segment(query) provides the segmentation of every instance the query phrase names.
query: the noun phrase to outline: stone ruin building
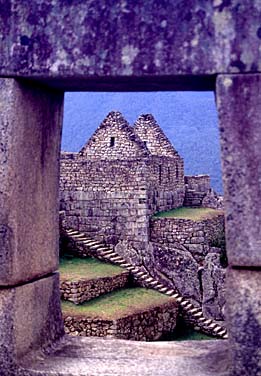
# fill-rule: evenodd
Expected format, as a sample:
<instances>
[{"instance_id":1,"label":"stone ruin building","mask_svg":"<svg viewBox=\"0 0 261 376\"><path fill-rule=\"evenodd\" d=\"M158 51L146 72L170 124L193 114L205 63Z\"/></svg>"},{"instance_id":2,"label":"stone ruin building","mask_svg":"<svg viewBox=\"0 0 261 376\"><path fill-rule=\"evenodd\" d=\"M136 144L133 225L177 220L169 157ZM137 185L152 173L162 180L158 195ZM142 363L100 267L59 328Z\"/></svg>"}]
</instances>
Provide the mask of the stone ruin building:
<instances>
[{"instance_id":1,"label":"stone ruin building","mask_svg":"<svg viewBox=\"0 0 261 376\"><path fill-rule=\"evenodd\" d=\"M160 281L167 283L169 287L174 288L198 305L202 306L205 316L220 320L224 320L224 290L225 270L219 261L222 250L213 246L224 239L224 216L222 212L214 218L200 222L178 219L156 219L152 218L155 213L183 206L201 207L205 206L220 207L220 199L210 188L210 180L208 175L184 176L184 162L166 136L151 114L139 116L134 126L130 126L120 112L110 112L79 153L61 153L60 187L60 209L66 214L63 222L64 228L77 230L95 239L114 246L117 253L134 265L141 266Z\"/></svg>"},{"instance_id":2,"label":"stone ruin building","mask_svg":"<svg viewBox=\"0 0 261 376\"><path fill-rule=\"evenodd\" d=\"M152 115L141 115L132 128L119 112L110 112L79 153L61 152L60 202L60 209L66 212L67 227L75 228L109 244L117 244L118 240L148 241L149 231L149 217L157 212L165 211L185 205L194 207L207 206L203 203L208 201L209 207L220 207L219 197L210 189L210 180L208 175L184 176L184 162L165 135L155 120ZM213 197L210 205L208 199Z\"/></svg>"},{"instance_id":3,"label":"stone ruin building","mask_svg":"<svg viewBox=\"0 0 261 376\"><path fill-rule=\"evenodd\" d=\"M0 200L1 204L0 249L0 354L1 376L64 375L160 375L211 375L256 376L260 374L260 270L261 264L260 241L260 219L261 113L260 0L245 1L233 0L160 2L155 0L120 1L108 3L101 0L71 1L54 0L47 3L41 0L30 3L18 0L1 1L0 22L0 130ZM79 338L68 338L64 333L60 304L58 264L58 219L59 161L64 91L111 91L210 90L215 92L219 120L226 227L226 242L228 262L226 277L226 322L229 339L203 342L191 341L180 343L137 343L120 341Z\"/></svg>"}]
</instances>

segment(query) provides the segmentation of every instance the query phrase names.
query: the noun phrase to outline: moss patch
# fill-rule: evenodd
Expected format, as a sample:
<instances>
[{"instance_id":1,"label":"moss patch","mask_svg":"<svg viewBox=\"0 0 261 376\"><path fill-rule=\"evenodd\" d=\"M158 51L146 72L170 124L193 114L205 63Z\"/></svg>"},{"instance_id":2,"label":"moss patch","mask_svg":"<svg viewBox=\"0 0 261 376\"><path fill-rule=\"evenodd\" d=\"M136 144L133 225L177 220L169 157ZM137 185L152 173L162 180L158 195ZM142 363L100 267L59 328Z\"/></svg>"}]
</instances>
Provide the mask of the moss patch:
<instances>
[{"instance_id":1,"label":"moss patch","mask_svg":"<svg viewBox=\"0 0 261 376\"><path fill-rule=\"evenodd\" d=\"M192 220L197 221L212 218L223 213L222 211L209 208L197 208L185 207L181 207L179 208L173 209L169 211L165 211L157 213L152 217L155 218L176 218Z\"/></svg>"},{"instance_id":2,"label":"moss patch","mask_svg":"<svg viewBox=\"0 0 261 376\"><path fill-rule=\"evenodd\" d=\"M61 258L60 259L60 265L59 269L62 280L69 280L90 279L106 277L110 277L123 273L124 269L117 266L102 262L96 259L90 258L83 258L71 257L67 255Z\"/></svg>"},{"instance_id":3,"label":"moss patch","mask_svg":"<svg viewBox=\"0 0 261 376\"><path fill-rule=\"evenodd\" d=\"M92 318L98 318L111 320L137 313L156 306L164 304L174 299L166 296L156 291L144 288L130 288L128 289L121 289L121 290L112 292L77 306L70 302L66 301L62 301L62 311L64 316L86 316Z\"/></svg>"}]
</instances>

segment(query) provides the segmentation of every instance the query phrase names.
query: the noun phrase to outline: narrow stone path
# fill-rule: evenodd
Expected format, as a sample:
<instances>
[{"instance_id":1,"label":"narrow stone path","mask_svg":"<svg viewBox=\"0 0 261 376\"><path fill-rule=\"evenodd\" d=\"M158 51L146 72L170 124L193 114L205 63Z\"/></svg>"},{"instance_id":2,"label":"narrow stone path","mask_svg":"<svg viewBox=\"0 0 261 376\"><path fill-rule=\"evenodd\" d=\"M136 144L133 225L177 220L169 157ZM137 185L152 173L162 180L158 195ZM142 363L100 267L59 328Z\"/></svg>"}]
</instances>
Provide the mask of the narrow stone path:
<instances>
[{"instance_id":1,"label":"narrow stone path","mask_svg":"<svg viewBox=\"0 0 261 376\"><path fill-rule=\"evenodd\" d=\"M92 239L85 234L73 229L64 230L66 236L74 242L77 248L78 247L86 250L86 255L91 255L105 261L118 265L127 270L131 273L135 280L140 281L147 287L154 289L161 293L168 295L166 296L174 297L179 304L193 326L197 328L202 332L220 338L226 339L228 337L226 328L215 322L214 320L205 318L201 308L195 307L191 302L180 295L175 289L171 289L165 286L150 275L139 268L128 263L112 249L101 242Z\"/></svg>"}]
</instances>

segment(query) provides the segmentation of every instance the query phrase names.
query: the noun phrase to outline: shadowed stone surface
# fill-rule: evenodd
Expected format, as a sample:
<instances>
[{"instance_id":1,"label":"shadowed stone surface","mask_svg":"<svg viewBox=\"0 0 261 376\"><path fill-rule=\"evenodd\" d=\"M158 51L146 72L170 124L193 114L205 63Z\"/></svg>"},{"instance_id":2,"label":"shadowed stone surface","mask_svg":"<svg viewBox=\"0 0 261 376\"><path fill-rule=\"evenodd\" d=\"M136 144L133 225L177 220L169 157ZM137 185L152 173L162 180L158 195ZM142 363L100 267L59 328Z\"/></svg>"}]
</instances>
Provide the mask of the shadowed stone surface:
<instances>
[{"instance_id":1,"label":"shadowed stone surface","mask_svg":"<svg viewBox=\"0 0 261 376\"><path fill-rule=\"evenodd\" d=\"M257 376L261 374L261 291L260 287L261 275L261 271L240 270L230 269L227 274L227 284L228 286L226 299L227 303L226 308L226 316L228 325L230 348L232 359L233 376Z\"/></svg>"},{"instance_id":2,"label":"shadowed stone surface","mask_svg":"<svg viewBox=\"0 0 261 376\"><path fill-rule=\"evenodd\" d=\"M241 266L261 266L261 207L260 203L261 191L261 155L260 151L261 139L261 75L227 75L219 76L217 80L217 101L220 125L224 190L226 214L226 226L227 254L230 265Z\"/></svg>"},{"instance_id":3,"label":"shadowed stone surface","mask_svg":"<svg viewBox=\"0 0 261 376\"><path fill-rule=\"evenodd\" d=\"M20 358L33 348L35 349L52 344L62 336L64 332L62 318L60 309L59 288L59 275L56 273L49 277L14 288L10 288L0 289L0 331L1 335L0 340L0 352L1 376L10 375L16 375L14 371L16 359Z\"/></svg>"},{"instance_id":4,"label":"shadowed stone surface","mask_svg":"<svg viewBox=\"0 0 261 376\"><path fill-rule=\"evenodd\" d=\"M144 77L153 75L156 79L154 89L162 85L162 76L189 75L212 75L219 73L257 72L261 70L260 46L261 30L260 20L261 6L259 0L255 0L243 2L239 0L229 1L222 0L208 1L195 0L191 1L160 1L153 0L129 2L125 1L68 1L55 0L47 3L43 0L31 4L17 0L7 0L1 5L0 30L2 37L0 48L0 74L41 78L57 78L57 81L49 81L52 86L62 86L67 88L96 87L100 81L104 89L112 89L111 77ZM165 86L175 84L178 89L181 85L190 87L213 88L214 78L209 82L201 78L180 77L176 80L163 78ZM119 84L119 89L130 90L130 82L123 79ZM153 82L144 80L143 87L153 87ZM100 77L97 83L88 82L89 77Z\"/></svg>"},{"instance_id":5,"label":"shadowed stone surface","mask_svg":"<svg viewBox=\"0 0 261 376\"><path fill-rule=\"evenodd\" d=\"M203 312L205 317L209 317L218 320L224 320L225 293L225 281L226 269L221 267L220 260L220 253L209 253L206 257L203 264L203 268L201 277L202 285L202 300Z\"/></svg>"},{"instance_id":6,"label":"shadowed stone surface","mask_svg":"<svg viewBox=\"0 0 261 376\"><path fill-rule=\"evenodd\" d=\"M185 247L178 243L170 244L167 246L153 242L150 242L148 251L144 258L144 265L151 275L159 281L164 283L171 288L175 287L180 293L184 297L192 300L193 303L201 301L200 285L198 277L198 265L190 253Z\"/></svg>"},{"instance_id":7,"label":"shadowed stone surface","mask_svg":"<svg viewBox=\"0 0 261 376\"><path fill-rule=\"evenodd\" d=\"M212 341L189 341L176 343L174 342L155 342L151 343L120 340L92 338L70 338L66 337L60 346L49 356L34 353L28 358L23 361L23 366L28 369L28 372L17 374L25 376L43 375L90 376L118 376L122 375L131 376L135 375L150 376L228 376L227 341L218 340Z\"/></svg>"},{"instance_id":8,"label":"shadowed stone surface","mask_svg":"<svg viewBox=\"0 0 261 376\"><path fill-rule=\"evenodd\" d=\"M63 99L63 94L52 92L22 84L12 79L0 79L0 169L0 285L12 285L38 277L56 270L58 262L58 180L61 114Z\"/></svg>"}]
</instances>

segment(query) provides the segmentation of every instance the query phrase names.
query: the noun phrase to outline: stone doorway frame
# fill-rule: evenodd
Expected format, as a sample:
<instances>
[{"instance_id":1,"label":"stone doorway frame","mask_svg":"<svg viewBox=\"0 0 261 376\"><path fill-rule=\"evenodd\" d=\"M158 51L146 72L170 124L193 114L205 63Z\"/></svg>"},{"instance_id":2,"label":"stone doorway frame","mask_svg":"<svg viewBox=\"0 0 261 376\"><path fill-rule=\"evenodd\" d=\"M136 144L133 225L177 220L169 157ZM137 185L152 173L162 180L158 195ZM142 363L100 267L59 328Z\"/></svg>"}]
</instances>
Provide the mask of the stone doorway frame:
<instances>
[{"instance_id":1,"label":"stone doorway frame","mask_svg":"<svg viewBox=\"0 0 261 376\"><path fill-rule=\"evenodd\" d=\"M3 365L13 364L30 350L53 342L63 335L58 289L58 188L60 139L62 118L63 94L64 90L124 91L139 90L215 90L219 117L226 216L226 236L229 267L227 279L227 319L233 374L240 375L258 372L258 341L255 333L260 332L259 291L261 232L260 180L261 170L261 109L260 2L255 0L244 6L236 0L233 5L219 1L203 5L200 0L186 3L182 9L170 3L163 7L153 0L149 0L150 10L139 0L131 10L125 2L120 8L111 7L103 8L100 0L92 10L90 1L64 4L55 0L50 8L43 8L40 0L31 10L17 0L8 0L0 14L0 28L2 39L0 46L0 120L1 134L0 175L1 226L0 249L0 330L3 335L0 341L0 359ZM86 45L82 29L78 28L77 17L83 10L84 5L88 10L88 17L80 21L86 33L91 31L90 25L108 21L109 34L101 34L95 28L96 38ZM115 15L121 31L117 36L117 44L109 37L115 33ZM110 51L104 62L101 51ZM181 26L174 35L172 31L176 24ZM126 12L131 12L133 18L126 20ZM78 49L86 60L80 61ZM73 30L75 38L67 37ZM28 321L28 311L33 319ZM181 32L185 23L186 33Z\"/></svg>"}]
</instances>

